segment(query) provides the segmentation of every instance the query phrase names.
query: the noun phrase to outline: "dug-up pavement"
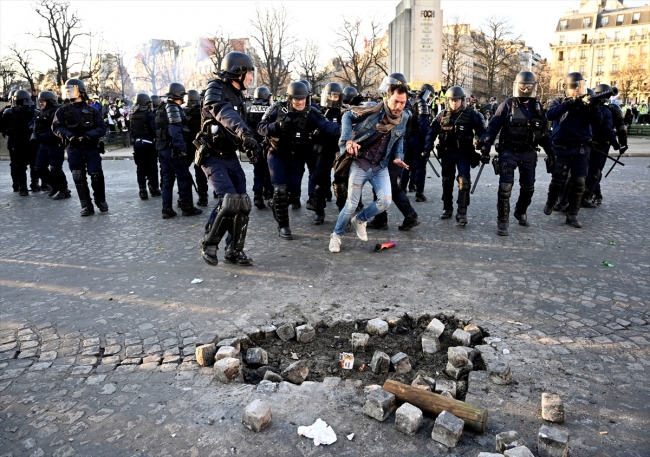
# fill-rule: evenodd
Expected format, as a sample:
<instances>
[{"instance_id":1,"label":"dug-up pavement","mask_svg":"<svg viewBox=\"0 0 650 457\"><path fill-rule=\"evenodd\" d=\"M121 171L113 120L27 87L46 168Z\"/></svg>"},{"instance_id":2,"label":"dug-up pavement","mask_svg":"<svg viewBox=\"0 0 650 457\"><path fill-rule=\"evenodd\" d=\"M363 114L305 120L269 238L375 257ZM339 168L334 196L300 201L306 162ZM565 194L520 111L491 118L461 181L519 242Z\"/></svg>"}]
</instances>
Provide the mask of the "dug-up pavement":
<instances>
[{"instance_id":1,"label":"dug-up pavement","mask_svg":"<svg viewBox=\"0 0 650 457\"><path fill-rule=\"evenodd\" d=\"M537 191L528 214L532 226L520 228L512 218L509 237L496 236L496 177L486 169L469 208L469 226L460 229L451 221L439 221L441 185L433 174L427 181L427 202L413 203L423 223L409 233L396 230L403 218L393 206L389 210L389 231L371 232L366 244L348 233L339 254L328 253L328 241L337 213L329 204L324 226L313 226L311 211L290 210L295 241L280 240L269 210L252 210L246 249L256 265L246 269L222 263L213 268L201 261L197 247L206 220L204 216L162 220L160 199L139 200L132 161L104 162L110 212L81 219L76 198L52 202L42 193L21 197L11 192L8 164L0 166L0 439L0 456L211 456L232 455L315 456L440 455L471 456L494 451L496 434L515 429L535 455L538 429L547 423L541 417L542 393L558 394L564 403L566 422L552 425L569 433L571 456L649 456L650 286L650 169L646 158L629 158L603 182L604 205L580 211L584 229L569 229L562 214L544 216L541 210L549 180L539 161ZM434 417L412 438L395 430L394 415L382 423L363 414L364 388L344 383L335 388L312 382L267 394L246 383L217 383L212 369L200 367L193 358L195 344L211 331L221 339L270 324L304 321L306 313L315 313L328 322L440 313L460 315L490 331L498 357L511 365L513 382L506 386L491 385L480 398L489 411L487 430L482 434L466 431L456 448L448 448L430 439ZM256 434L241 424L243 409L258 397L271 406L271 426ZM339 440L322 447L297 434L297 426L313 424L319 417L332 427ZM395 248L372 254L375 243L396 240ZM155 362L132 364L126 360L146 357ZM249 192L252 184L252 168L246 163Z\"/></svg>"}]
</instances>

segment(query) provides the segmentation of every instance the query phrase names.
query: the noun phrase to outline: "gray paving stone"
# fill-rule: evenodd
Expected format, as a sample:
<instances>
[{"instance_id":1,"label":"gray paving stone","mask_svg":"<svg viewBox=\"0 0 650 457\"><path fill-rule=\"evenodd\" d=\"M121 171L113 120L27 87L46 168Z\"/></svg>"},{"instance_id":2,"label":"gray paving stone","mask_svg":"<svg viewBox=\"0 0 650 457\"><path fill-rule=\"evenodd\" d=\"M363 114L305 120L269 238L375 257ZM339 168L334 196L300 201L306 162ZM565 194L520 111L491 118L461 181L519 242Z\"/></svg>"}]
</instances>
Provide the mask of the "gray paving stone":
<instances>
[{"instance_id":1,"label":"gray paving stone","mask_svg":"<svg viewBox=\"0 0 650 457\"><path fill-rule=\"evenodd\" d=\"M420 409L408 403L403 403L395 412L395 423L397 430L409 436L412 436L416 434L420 427L423 419L423 414Z\"/></svg>"},{"instance_id":2,"label":"gray paving stone","mask_svg":"<svg viewBox=\"0 0 650 457\"><path fill-rule=\"evenodd\" d=\"M372 319L367 322L366 331L369 335L375 335L382 336L386 335L389 331L389 327L388 323L381 319L375 318L377 319Z\"/></svg>"},{"instance_id":3,"label":"gray paving stone","mask_svg":"<svg viewBox=\"0 0 650 457\"><path fill-rule=\"evenodd\" d=\"M395 409L395 397L393 394L380 389L381 390L375 390L369 393L364 404L363 409L363 413L381 422L385 421L392 413Z\"/></svg>"},{"instance_id":4,"label":"gray paving stone","mask_svg":"<svg viewBox=\"0 0 650 457\"><path fill-rule=\"evenodd\" d=\"M464 426L463 420L446 411L442 411L436 418L431 436L432 439L448 447L452 448L456 446L462 437Z\"/></svg>"},{"instance_id":5,"label":"gray paving stone","mask_svg":"<svg viewBox=\"0 0 650 457\"><path fill-rule=\"evenodd\" d=\"M271 423L272 417L271 408L265 403L258 399L254 401L245 408L242 418L242 422L246 427L255 432L260 432Z\"/></svg>"}]
</instances>

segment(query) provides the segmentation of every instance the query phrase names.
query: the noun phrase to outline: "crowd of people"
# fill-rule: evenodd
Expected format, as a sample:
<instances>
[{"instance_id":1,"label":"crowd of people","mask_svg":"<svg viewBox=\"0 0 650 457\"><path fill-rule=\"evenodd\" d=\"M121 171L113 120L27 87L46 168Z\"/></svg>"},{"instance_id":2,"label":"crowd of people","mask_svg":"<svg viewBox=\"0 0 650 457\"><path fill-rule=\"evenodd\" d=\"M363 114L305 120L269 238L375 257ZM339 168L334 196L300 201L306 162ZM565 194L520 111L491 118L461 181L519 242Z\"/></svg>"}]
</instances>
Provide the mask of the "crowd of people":
<instances>
[{"instance_id":1,"label":"crowd of people","mask_svg":"<svg viewBox=\"0 0 650 457\"><path fill-rule=\"evenodd\" d=\"M424 191L427 165L437 174L432 156L441 168L443 206L440 219L450 219L454 213L454 187L457 182L456 221L461 228L468 224L467 213L473 191L470 170L488 164L493 146L497 153L491 163L500 180L497 195L497 235L508 236L511 193L518 168L520 189L513 215L520 226L529 227L527 210L533 198L538 150L544 148L547 172L552 176L543 212L564 211L568 225L580 229L579 208L601 205L600 179L608 158L610 146L622 153L627 147L626 124L621 108L609 100L617 91L604 83L588 90L581 73L570 73L565 79L565 96L553 99L545 109L536 97L537 83L534 73L522 70L513 83L513 95L499 104L495 98L482 108L457 85L438 93L429 83L412 92L403 73L388 74L377 89L379 97L370 101L354 88L330 81L318 97L307 80L290 82L283 99L275 101L267 87L257 87L249 104L243 95L253 78L253 62L247 54L235 52L227 54L217 75L200 93L173 82L163 97L138 94L132 107L120 101L89 99L83 81L70 78L62 88L63 106L55 93L46 90L38 95L39 111L27 91L17 91L0 118L0 129L8 138L14 191L27 196L26 166L32 163L32 191L45 190L55 201L71 197L63 167L64 149L84 216L108 211L101 159L102 139L110 129L128 132L132 139L140 199L162 196L162 219L178 216L173 204L174 182L178 189L177 205L185 217L203 213L194 204L193 187L198 192L197 206L207 206L210 187L216 200L199 243L202 258L211 265L218 264L217 251L225 235L225 261L246 267L254 262L244 251L251 208L271 208L281 239L293 240L288 208L301 208L301 185L306 174L308 194L305 208L314 212L314 225L324 224L326 204L334 199L339 214L329 241L329 250L335 253L341 250L343 236L351 230L363 241L368 240L367 229L388 230L387 210L393 201L404 217L400 230L411 230L421 223L407 193L415 191L415 202L427 201ZM253 166L252 201L237 151L244 152ZM362 189L369 182L373 193L372 202L363 204ZM87 174L94 192L91 198Z\"/></svg>"}]
</instances>

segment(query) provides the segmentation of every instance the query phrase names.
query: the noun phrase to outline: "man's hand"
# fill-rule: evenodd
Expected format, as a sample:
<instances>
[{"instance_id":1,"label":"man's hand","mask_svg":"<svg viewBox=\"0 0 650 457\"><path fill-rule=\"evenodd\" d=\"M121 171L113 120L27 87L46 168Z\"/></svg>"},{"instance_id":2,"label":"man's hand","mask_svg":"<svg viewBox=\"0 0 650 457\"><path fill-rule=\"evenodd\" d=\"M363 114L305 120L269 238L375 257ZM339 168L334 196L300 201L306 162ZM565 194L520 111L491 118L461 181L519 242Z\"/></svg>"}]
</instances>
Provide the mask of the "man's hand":
<instances>
[{"instance_id":1,"label":"man's hand","mask_svg":"<svg viewBox=\"0 0 650 457\"><path fill-rule=\"evenodd\" d=\"M482 153L480 158L480 162L483 164L488 164L490 160L490 158L489 154Z\"/></svg>"},{"instance_id":2,"label":"man's hand","mask_svg":"<svg viewBox=\"0 0 650 457\"><path fill-rule=\"evenodd\" d=\"M350 154L354 156L358 156L358 152L361 147L360 145L352 140L348 140L346 144L346 151Z\"/></svg>"},{"instance_id":3,"label":"man's hand","mask_svg":"<svg viewBox=\"0 0 650 457\"><path fill-rule=\"evenodd\" d=\"M257 141L251 135L247 135L243 137L243 148L248 158L250 163L253 164L257 163L261 154L260 153L260 147Z\"/></svg>"},{"instance_id":4,"label":"man's hand","mask_svg":"<svg viewBox=\"0 0 650 457\"><path fill-rule=\"evenodd\" d=\"M429 159L431 155L431 151L424 150L423 152L422 150L421 156L425 159Z\"/></svg>"},{"instance_id":5,"label":"man's hand","mask_svg":"<svg viewBox=\"0 0 650 457\"><path fill-rule=\"evenodd\" d=\"M400 159L395 159L394 158L393 163L403 168L408 170L409 168L409 166L404 162Z\"/></svg>"},{"instance_id":6,"label":"man's hand","mask_svg":"<svg viewBox=\"0 0 650 457\"><path fill-rule=\"evenodd\" d=\"M611 146L615 149L613 150L618 150L622 147L621 146L618 141L615 141L611 143Z\"/></svg>"},{"instance_id":7,"label":"man's hand","mask_svg":"<svg viewBox=\"0 0 650 457\"><path fill-rule=\"evenodd\" d=\"M278 124L278 128L282 131L285 132L291 129L293 125L293 122L291 118L287 116L288 117L284 117Z\"/></svg>"}]
</instances>

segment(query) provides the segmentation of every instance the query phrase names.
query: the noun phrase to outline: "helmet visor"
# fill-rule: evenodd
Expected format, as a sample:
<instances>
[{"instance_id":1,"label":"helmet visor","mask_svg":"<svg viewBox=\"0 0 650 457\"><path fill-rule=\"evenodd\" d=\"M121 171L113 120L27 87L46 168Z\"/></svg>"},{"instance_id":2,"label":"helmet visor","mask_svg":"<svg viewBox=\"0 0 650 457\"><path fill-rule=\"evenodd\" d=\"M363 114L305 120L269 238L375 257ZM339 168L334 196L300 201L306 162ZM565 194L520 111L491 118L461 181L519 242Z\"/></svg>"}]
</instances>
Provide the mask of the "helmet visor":
<instances>
[{"instance_id":1,"label":"helmet visor","mask_svg":"<svg viewBox=\"0 0 650 457\"><path fill-rule=\"evenodd\" d=\"M579 80L577 81L565 82L565 92L567 97L571 97L584 95L587 93L587 89L585 80ZM577 88L577 95L575 92Z\"/></svg>"},{"instance_id":2,"label":"helmet visor","mask_svg":"<svg viewBox=\"0 0 650 457\"><path fill-rule=\"evenodd\" d=\"M518 98L536 98L537 83L530 83L514 82L513 85L513 97Z\"/></svg>"},{"instance_id":3,"label":"helmet visor","mask_svg":"<svg viewBox=\"0 0 650 457\"><path fill-rule=\"evenodd\" d=\"M455 111L466 107L466 100L463 96L462 98L447 98L446 101L446 106L448 110Z\"/></svg>"},{"instance_id":4,"label":"helmet visor","mask_svg":"<svg viewBox=\"0 0 650 457\"><path fill-rule=\"evenodd\" d=\"M321 106L336 108L340 106L342 98L342 94L338 92L329 92L324 89L321 94L321 101L320 99Z\"/></svg>"},{"instance_id":5,"label":"helmet visor","mask_svg":"<svg viewBox=\"0 0 650 457\"><path fill-rule=\"evenodd\" d=\"M403 84L398 80L389 76L385 76L387 77L384 77L380 86L378 89L378 93L383 96L383 95L387 95L389 87L394 84Z\"/></svg>"},{"instance_id":6,"label":"helmet visor","mask_svg":"<svg viewBox=\"0 0 650 457\"><path fill-rule=\"evenodd\" d=\"M61 89L63 99L71 100L75 100L82 95L81 94L77 85L63 85Z\"/></svg>"}]
</instances>

